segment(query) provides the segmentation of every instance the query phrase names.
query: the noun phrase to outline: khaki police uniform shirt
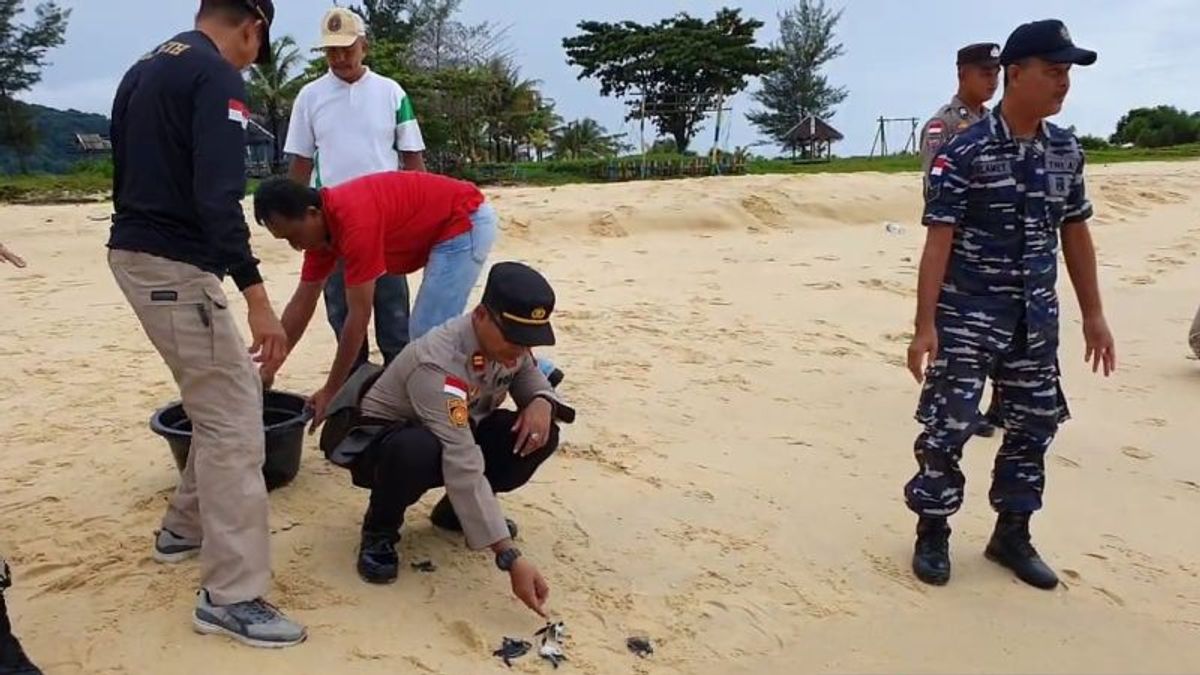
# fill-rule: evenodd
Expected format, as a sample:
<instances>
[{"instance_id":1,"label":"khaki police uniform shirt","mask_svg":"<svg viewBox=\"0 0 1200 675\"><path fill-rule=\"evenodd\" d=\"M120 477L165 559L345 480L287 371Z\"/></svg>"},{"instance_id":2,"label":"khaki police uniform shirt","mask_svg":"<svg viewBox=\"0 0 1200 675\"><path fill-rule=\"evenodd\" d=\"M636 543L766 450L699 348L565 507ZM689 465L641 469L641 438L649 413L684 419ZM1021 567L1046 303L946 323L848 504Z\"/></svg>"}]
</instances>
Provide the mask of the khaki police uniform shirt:
<instances>
[{"instance_id":1,"label":"khaki police uniform shirt","mask_svg":"<svg viewBox=\"0 0 1200 675\"><path fill-rule=\"evenodd\" d=\"M463 528L469 547L480 550L510 536L502 511L484 473L485 465L482 451L475 441L470 422L482 420L501 406L510 392L518 408L523 408L540 395L559 401L553 388L537 367L532 356L526 353L512 369L482 356L469 314L450 321L410 344L384 372L363 399L360 409L363 415L379 419L416 422L429 429L442 443L442 467L446 492Z\"/></svg>"},{"instance_id":2,"label":"khaki police uniform shirt","mask_svg":"<svg viewBox=\"0 0 1200 675\"><path fill-rule=\"evenodd\" d=\"M988 109L983 105L980 115L973 111L955 95L948 104L940 108L934 116L928 120L922 129L920 143L920 152L922 163L922 173L926 180L933 160L942 146L955 135L963 131L986 116Z\"/></svg>"}]
</instances>

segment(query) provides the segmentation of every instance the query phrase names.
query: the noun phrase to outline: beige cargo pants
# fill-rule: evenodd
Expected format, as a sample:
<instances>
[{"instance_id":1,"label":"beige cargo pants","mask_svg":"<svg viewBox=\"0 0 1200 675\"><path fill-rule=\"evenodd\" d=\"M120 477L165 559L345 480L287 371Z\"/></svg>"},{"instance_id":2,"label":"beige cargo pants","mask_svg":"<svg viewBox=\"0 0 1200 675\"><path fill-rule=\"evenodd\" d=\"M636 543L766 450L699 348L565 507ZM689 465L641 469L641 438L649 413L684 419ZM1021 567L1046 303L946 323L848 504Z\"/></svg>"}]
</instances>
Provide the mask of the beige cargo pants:
<instances>
[{"instance_id":1,"label":"beige cargo pants","mask_svg":"<svg viewBox=\"0 0 1200 675\"><path fill-rule=\"evenodd\" d=\"M231 604L265 596L270 580L268 501L262 470L265 455L260 377L230 311L218 278L192 265L142 253L110 250L109 267L151 341L172 372L193 427L191 449L179 485L171 499L161 526L188 540L201 541L201 582L215 604Z\"/></svg>"}]
</instances>

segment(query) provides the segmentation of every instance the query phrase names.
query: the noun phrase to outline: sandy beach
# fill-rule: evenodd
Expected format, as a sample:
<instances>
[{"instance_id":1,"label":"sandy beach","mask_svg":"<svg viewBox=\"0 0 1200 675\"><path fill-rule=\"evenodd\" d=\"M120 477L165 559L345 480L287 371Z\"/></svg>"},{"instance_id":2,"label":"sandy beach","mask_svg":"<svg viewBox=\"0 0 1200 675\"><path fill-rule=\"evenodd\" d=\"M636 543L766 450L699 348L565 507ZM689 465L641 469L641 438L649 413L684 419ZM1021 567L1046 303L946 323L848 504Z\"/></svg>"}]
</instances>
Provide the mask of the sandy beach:
<instances>
[{"instance_id":1,"label":"sandy beach","mask_svg":"<svg viewBox=\"0 0 1200 675\"><path fill-rule=\"evenodd\" d=\"M521 526L520 547L540 565L552 587L550 609L570 628L565 673L1195 672L1200 666L1200 467L1194 419L1200 368L1186 347L1186 332L1200 298L1200 162L1088 167L1107 315L1117 339L1119 371L1108 380L1084 367L1077 305L1062 273L1064 385L1074 418L1063 427L1048 459L1046 510L1034 519L1035 542L1066 583L1052 593L1027 588L981 555L994 520L985 495L997 439L974 439L966 449L967 504L953 522L954 578L946 588L925 588L909 572L914 517L903 507L902 486L914 470L916 384L904 368L921 243L919 177L915 174L775 176L489 191L505 228L492 260L519 259L539 267L557 287L559 344L551 353L569 374L561 390L581 411L560 450L526 488L501 500ZM456 537L432 530L427 515L440 490L409 512L401 548L405 561L398 584L378 589L360 582L353 567L365 495L308 440L299 478L271 496L275 585L270 599L310 627L308 643L282 652L258 651L192 633L189 616L199 568L160 566L149 559L151 539L177 475L165 442L148 430L148 417L178 391L112 281L105 260L109 204L0 208L0 239L30 262L28 270L0 268L0 547L15 568L10 607L25 647L48 674L506 673L491 653L506 635L529 639L541 623L510 595L507 578ZM307 394L321 384L334 342L324 321L316 321L278 379L277 388ZM254 225L254 243L279 312L298 278L299 256ZM648 634L657 652L643 661L626 651L625 638ZM551 665L531 654L513 663L516 673L551 672ZM439 566L433 574L416 573L406 563L427 558ZM228 280L226 286L244 327L244 306Z\"/></svg>"}]
</instances>

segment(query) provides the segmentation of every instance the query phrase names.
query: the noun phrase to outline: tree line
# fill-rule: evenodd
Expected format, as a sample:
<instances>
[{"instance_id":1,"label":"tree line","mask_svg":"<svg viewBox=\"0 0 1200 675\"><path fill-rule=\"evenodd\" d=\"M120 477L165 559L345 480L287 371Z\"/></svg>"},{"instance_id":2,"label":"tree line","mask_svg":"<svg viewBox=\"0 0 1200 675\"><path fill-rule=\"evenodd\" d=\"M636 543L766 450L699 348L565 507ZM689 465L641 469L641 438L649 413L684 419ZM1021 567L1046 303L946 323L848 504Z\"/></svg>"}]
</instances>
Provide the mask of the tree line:
<instances>
[{"instance_id":1,"label":"tree line","mask_svg":"<svg viewBox=\"0 0 1200 675\"><path fill-rule=\"evenodd\" d=\"M681 13L654 23L580 21L577 34L561 40L567 63L577 69L578 78L597 82L600 94L623 101L626 121L648 130L648 151L686 153L714 113L757 78L760 85L751 95L758 107L745 116L763 135L787 151L802 143L788 132L809 115L829 121L849 92L831 82L824 72L827 64L846 53L836 34L841 15L822 0L801 0L778 14L779 39L761 47L757 35L765 23L742 15L740 9L722 8L708 19ZM366 19L370 44L368 63L374 71L400 82L416 104L431 166L447 173L469 164L609 157L633 149L623 134L614 134L590 117L566 123L538 80L526 77L516 62L504 27L493 23L469 24L458 18L462 0L364 0L352 8ZM27 0L0 0L0 146L25 169L40 147L38 111L16 99L40 81L50 51L63 44L71 11L50 0L27 7ZM279 161L293 102L301 87L328 71L323 57L308 61L290 35L273 42L274 63L248 71L248 89L256 119L275 136L275 158ZM1132 110L1119 121L1112 137L1081 139L1090 147L1118 144L1152 147L1200 142L1200 113L1161 106Z\"/></svg>"}]
</instances>

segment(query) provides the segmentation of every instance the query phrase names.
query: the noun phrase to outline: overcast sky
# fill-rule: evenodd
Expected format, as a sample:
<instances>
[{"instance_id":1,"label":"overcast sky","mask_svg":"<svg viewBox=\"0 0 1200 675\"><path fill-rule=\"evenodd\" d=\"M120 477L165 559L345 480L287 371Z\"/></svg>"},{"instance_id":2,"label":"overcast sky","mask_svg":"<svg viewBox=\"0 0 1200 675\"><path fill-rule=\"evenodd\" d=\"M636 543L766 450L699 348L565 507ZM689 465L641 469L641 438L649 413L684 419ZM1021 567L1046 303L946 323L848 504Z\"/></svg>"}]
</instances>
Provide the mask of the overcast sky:
<instances>
[{"instance_id":1,"label":"overcast sky","mask_svg":"<svg viewBox=\"0 0 1200 675\"><path fill-rule=\"evenodd\" d=\"M980 41L1003 42L1012 29L1024 21L1046 18L1064 19L1077 45L1099 51L1095 66L1075 69L1071 95L1056 122L1107 137L1124 111L1140 106L1171 104L1191 110L1200 109L1200 0L1105 0L970 2L871 0L831 0L845 11L837 33L847 52L827 68L832 83L848 87L850 94L831 121L847 138L834 149L839 154L864 154L871 148L878 116L926 118L955 92L954 52L963 44ZM680 11L710 18L722 5L737 6L766 23L759 36L764 45L778 36L776 13L790 4L782 0L603 0L464 0L463 19L469 22L491 21L505 26L525 77L542 80L544 94L556 101L559 113L568 120L590 115L614 132L635 131L617 102L600 98L597 82L576 79L576 70L567 65L560 40L576 32L576 23L585 19L651 22ZM65 0L60 3L73 9L66 46L54 51L43 82L23 98L50 106L108 114L113 92L125 69L149 48L190 25L197 0ZM275 35L291 34L305 47L316 42L321 14L333 4L330 0L279 0ZM734 109L727 142L730 148L762 140L743 116L755 103L744 93L733 100ZM694 147L711 147L712 129L704 131ZM897 138L908 132L889 128L889 138Z\"/></svg>"}]
</instances>

